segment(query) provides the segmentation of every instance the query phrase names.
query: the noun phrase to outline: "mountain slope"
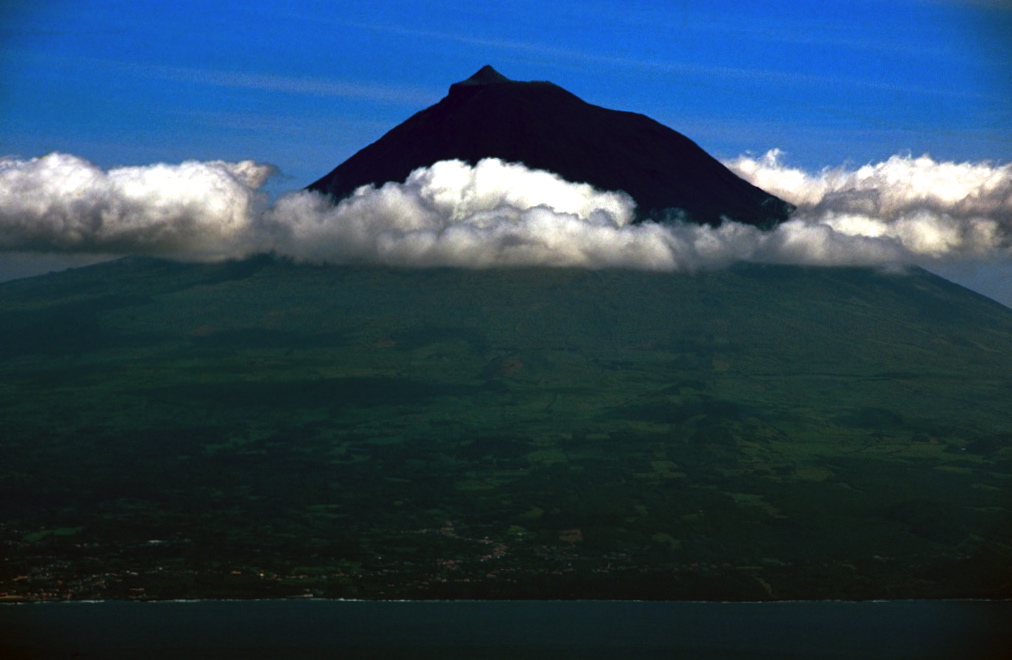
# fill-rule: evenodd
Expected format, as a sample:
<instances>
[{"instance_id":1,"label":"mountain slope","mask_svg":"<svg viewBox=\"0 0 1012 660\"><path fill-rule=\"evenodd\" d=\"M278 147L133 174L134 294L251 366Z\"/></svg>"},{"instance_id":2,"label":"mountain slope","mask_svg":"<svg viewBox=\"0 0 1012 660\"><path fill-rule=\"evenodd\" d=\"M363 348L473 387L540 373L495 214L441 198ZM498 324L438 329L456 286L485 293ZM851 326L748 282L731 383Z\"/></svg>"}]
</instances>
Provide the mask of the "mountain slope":
<instances>
[{"instance_id":1,"label":"mountain slope","mask_svg":"<svg viewBox=\"0 0 1012 660\"><path fill-rule=\"evenodd\" d=\"M691 276L629 271L400 269L302 266L263 259L205 266L131 259L0 285L0 438L5 456L0 482L0 537L6 548L0 590L20 598L259 597L310 593L337 597L646 598L689 599L1008 597L1010 590L1012 427L1006 408L1011 389L1012 311L922 271L890 276L866 270L747 266Z\"/></svg>"},{"instance_id":2,"label":"mountain slope","mask_svg":"<svg viewBox=\"0 0 1012 660\"><path fill-rule=\"evenodd\" d=\"M639 216L662 219L678 208L698 223L719 224L724 216L746 224L769 227L787 218L792 206L744 181L685 136L645 116L593 106L550 82L512 82L487 65L467 80L452 85L448 95L437 104L419 112L308 187L341 199L362 185L404 181L412 170L443 160L458 159L474 164L483 158L494 157L557 173L571 182L588 183L602 190L625 190L637 203Z\"/></svg>"}]
</instances>

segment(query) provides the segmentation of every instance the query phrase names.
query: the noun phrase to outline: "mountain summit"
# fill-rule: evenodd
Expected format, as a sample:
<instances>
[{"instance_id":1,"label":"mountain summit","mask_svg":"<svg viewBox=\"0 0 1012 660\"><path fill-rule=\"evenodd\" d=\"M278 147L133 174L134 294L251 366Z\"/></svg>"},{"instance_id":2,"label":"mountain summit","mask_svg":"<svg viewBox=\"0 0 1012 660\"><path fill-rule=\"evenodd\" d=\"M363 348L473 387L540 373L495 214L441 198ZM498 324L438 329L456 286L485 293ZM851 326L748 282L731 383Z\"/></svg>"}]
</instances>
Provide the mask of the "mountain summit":
<instances>
[{"instance_id":1,"label":"mountain summit","mask_svg":"<svg viewBox=\"0 0 1012 660\"><path fill-rule=\"evenodd\" d=\"M638 219L663 219L683 213L690 221L716 225L726 218L767 229L786 219L793 206L741 179L687 137L643 115L594 106L551 82L514 82L487 64L466 80L452 84L446 97L431 107L418 112L308 187L341 200L362 185L404 181L412 170L443 160L458 159L472 164L491 157L553 172L572 182L588 183L600 189L625 191L636 201Z\"/></svg>"}]
</instances>

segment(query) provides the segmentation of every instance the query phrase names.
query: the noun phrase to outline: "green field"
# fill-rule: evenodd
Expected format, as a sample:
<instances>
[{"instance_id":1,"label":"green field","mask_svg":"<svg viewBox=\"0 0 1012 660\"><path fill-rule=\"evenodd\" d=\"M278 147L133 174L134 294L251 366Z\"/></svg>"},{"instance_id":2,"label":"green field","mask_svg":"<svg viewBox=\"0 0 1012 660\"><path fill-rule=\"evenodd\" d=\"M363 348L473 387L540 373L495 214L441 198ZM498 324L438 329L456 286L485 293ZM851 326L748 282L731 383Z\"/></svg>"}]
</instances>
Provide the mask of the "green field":
<instances>
[{"instance_id":1,"label":"green field","mask_svg":"<svg viewBox=\"0 0 1012 660\"><path fill-rule=\"evenodd\" d=\"M408 270L297 265L259 258L221 265L187 265L136 258L0 285L0 592L5 599L324 597L389 598L609 598L728 599L1011 597L1012 574L1012 311L922 271L889 275L868 270L749 266L693 275L577 270Z\"/></svg>"}]
</instances>

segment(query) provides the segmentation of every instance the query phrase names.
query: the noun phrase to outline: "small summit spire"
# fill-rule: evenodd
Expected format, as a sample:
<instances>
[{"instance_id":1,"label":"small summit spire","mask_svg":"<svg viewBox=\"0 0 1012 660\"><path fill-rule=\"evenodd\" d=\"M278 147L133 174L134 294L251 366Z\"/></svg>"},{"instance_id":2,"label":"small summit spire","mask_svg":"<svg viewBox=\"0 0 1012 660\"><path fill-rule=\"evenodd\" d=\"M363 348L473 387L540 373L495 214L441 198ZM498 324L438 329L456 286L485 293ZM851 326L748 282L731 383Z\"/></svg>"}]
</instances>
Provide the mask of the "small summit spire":
<instances>
[{"instance_id":1,"label":"small summit spire","mask_svg":"<svg viewBox=\"0 0 1012 660\"><path fill-rule=\"evenodd\" d=\"M490 65L485 65L469 78L456 84L467 86L475 86L488 85L492 84L510 82L510 79L506 77L497 71Z\"/></svg>"}]
</instances>

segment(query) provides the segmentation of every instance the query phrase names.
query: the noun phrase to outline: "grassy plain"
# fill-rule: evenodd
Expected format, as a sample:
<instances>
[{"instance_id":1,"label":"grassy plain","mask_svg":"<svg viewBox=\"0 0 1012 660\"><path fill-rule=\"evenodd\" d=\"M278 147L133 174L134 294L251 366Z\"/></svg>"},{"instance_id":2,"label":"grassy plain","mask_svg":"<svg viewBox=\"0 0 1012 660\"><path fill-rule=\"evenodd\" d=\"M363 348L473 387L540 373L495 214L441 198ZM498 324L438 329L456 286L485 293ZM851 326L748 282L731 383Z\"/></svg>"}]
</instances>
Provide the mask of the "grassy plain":
<instances>
[{"instance_id":1,"label":"grassy plain","mask_svg":"<svg viewBox=\"0 0 1012 660\"><path fill-rule=\"evenodd\" d=\"M1012 597L1012 311L922 271L888 275L867 270L751 266L694 275L575 270L408 270L298 265L258 258L238 263L199 265L132 259L0 285L0 589L6 599L269 597L303 595L370 598L585 598L739 599Z\"/></svg>"}]
</instances>

